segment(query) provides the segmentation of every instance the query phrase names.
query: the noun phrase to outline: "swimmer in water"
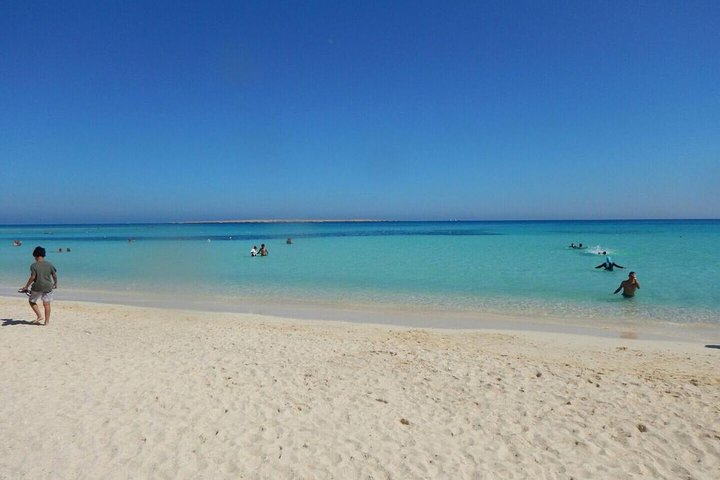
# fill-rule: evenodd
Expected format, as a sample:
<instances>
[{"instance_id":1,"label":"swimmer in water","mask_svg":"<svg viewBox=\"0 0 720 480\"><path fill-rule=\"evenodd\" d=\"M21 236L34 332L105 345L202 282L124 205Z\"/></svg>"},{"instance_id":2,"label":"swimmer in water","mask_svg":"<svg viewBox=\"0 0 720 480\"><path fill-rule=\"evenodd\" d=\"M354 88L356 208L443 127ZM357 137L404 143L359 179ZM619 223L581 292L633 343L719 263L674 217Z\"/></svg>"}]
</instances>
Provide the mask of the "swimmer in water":
<instances>
[{"instance_id":1,"label":"swimmer in water","mask_svg":"<svg viewBox=\"0 0 720 480\"><path fill-rule=\"evenodd\" d=\"M615 267L623 269L626 268L622 266L613 262L610 256L607 256L605 262L595 267L596 269L601 268L603 268L608 271L613 271L614 267Z\"/></svg>"},{"instance_id":2,"label":"swimmer in water","mask_svg":"<svg viewBox=\"0 0 720 480\"><path fill-rule=\"evenodd\" d=\"M631 271L629 274L628 279L624 280L620 285L614 292L616 295L621 289L623 297L628 298L632 298L635 294L636 290L640 289L640 285L636 277L636 273Z\"/></svg>"}]
</instances>

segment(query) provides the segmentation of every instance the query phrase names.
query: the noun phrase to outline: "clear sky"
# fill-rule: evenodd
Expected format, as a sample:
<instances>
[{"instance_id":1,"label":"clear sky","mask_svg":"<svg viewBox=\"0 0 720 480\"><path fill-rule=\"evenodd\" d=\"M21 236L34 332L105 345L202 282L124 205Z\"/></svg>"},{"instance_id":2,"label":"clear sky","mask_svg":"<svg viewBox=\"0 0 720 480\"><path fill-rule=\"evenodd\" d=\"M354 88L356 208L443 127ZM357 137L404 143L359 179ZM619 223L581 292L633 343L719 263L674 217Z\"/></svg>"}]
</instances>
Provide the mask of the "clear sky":
<instances>
[{"instance_id":1,"label":"clear sky","mask_svg":"<svg viewBox=\"0 0 720 480\"><path fill-rule=\"evenodd\" d=\"M4 0L0 6L0 223L69 223L271 218L479 219L720 218L720 1L705 1L310 1L56 1Z\"/></svg>"}]
</instances>

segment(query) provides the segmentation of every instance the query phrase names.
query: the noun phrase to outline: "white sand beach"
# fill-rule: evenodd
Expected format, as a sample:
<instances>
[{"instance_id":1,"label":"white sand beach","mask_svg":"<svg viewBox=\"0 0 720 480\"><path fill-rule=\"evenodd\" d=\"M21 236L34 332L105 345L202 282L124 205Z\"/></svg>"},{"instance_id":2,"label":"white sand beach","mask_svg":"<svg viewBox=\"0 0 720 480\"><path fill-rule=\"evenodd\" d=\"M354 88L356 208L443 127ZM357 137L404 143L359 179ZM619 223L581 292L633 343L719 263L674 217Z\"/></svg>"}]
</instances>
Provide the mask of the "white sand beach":
<instances>
[{"instance_id":1,"label":"white sand beach","mask_svg":"<svg viewBox=\"0 0 720 480\"><path fill-rule=\"evenodd\" d=\"M31 326L32 313L23 299L0 298L0 385L0 479L356 479L516 479L525 478L564 479L720 479L720 350L700 343L656 341L500 330L454 331L286 319L234 313L207 313L57 301L49 327ZM720 336L704 343L720 344Z\"/></svg>"}]
</instances>

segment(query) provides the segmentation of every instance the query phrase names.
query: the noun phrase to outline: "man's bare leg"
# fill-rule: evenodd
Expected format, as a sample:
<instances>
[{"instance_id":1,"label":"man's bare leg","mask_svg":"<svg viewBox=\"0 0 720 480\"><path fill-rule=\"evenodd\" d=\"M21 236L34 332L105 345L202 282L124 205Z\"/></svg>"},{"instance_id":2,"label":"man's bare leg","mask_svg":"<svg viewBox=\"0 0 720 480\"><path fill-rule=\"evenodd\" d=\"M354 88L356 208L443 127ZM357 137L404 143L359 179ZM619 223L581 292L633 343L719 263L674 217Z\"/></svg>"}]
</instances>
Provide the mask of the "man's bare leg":
<instances>
[{"instance_id":1,"label":"man's bare leg","mask_svg":"<svg viewBox=\"0 0 720 480\"><path fill-rule=\"evenodd\" d=\"M51 302L43 302L44 311L45 315L45 321L44 325L47 326L49 323L51 311Z\"/></svg>"},{"instance_id":2,"label":"man's bare leg","mask_svg":"<svg viewBox=\"0 0 720 480\"><path fill-rule=\"evenodd\" d=\"M41 312L37 303L30 303L30 305L32 309L36 315L36 320L31 323L36 324L40 324L43 320Z\"/></svg>"}]
</instances>

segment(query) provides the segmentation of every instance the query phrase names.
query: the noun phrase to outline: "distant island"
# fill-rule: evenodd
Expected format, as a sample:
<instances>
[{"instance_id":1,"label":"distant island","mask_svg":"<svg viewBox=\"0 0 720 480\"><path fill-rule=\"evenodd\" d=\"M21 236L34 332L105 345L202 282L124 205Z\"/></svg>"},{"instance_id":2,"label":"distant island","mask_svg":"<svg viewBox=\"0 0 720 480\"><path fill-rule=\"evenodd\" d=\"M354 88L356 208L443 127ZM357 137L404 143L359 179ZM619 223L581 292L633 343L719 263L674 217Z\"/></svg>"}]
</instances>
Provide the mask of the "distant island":
<instances>
[{"instance_id":1,"label":"distant island","mask_svg":"<svg viewBox=\"0 0 720 480\"><path fill-rule=\"evenodd\" d=\"M382 222L392 222L393 220L360 219L359 219L246 219L242 220L209 220L189 221L175 222L179 224L226 224L259 223L359 223Z\"/></svg>"}]
</instances>

